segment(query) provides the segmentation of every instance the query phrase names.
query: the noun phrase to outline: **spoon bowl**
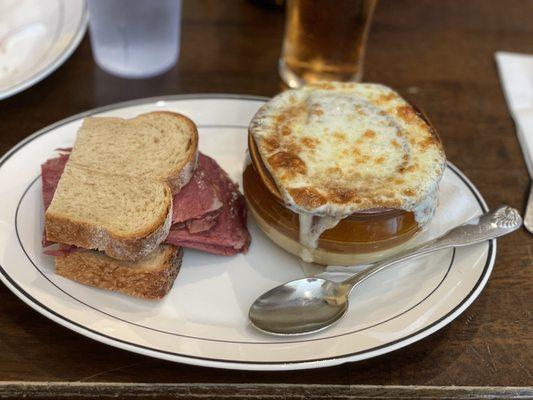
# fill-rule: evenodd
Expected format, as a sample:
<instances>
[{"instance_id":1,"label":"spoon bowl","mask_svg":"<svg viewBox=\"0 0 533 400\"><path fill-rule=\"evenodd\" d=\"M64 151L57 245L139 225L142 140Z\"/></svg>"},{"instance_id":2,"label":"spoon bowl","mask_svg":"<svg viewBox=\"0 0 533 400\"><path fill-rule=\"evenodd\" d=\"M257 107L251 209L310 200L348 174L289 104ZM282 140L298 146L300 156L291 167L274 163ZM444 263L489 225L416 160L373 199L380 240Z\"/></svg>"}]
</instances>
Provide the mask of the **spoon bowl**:
<instances>
[{"instance_id":1,"label":"spoon bowl","mask_svg":"<svg viewBox=\"0 0 533 400\"><path fill-rule=\"evenodd\" d=\"M319 331L329 326L343 316L348 308L348 293L350 288L328 280L319 278L305 278L292 281L272 289L261 296L254 302L249 311L249 319L256 328L266 333L278 335L292 335L305 334Z\"/></svg>"}]
</instances>

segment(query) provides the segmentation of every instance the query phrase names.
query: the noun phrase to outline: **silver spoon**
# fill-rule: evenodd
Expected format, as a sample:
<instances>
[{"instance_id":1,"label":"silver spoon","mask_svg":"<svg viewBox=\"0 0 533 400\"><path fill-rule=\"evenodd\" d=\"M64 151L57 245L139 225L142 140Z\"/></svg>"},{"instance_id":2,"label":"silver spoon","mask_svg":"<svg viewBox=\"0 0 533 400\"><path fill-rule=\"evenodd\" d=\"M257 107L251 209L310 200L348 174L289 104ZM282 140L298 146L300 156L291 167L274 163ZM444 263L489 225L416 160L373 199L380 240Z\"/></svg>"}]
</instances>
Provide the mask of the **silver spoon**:
<instances>
[{"instance_id":1,"label":"silver spoon","mask_svg":"<svg viewBox=\"0 0 533 400\"><path fill-rule=\"evenodd\" d=\"M521 226L522 220L517 210L507 206L501 206L495 210L482 215L477 223L458 226L440 237L402 252L379 262L341 282L335 282L320 278L305 278L292 281L279 286L263 294L252 305L249 311L249 318L253 326L266 333L278 335L300 335L319 331L328 327L338 320L346 313L349 303L349 295L355 287L370 277L388 267L399 262L421 256L441 249L464 246L478 243L510 233Z\"/></svg>"}]
</instances>

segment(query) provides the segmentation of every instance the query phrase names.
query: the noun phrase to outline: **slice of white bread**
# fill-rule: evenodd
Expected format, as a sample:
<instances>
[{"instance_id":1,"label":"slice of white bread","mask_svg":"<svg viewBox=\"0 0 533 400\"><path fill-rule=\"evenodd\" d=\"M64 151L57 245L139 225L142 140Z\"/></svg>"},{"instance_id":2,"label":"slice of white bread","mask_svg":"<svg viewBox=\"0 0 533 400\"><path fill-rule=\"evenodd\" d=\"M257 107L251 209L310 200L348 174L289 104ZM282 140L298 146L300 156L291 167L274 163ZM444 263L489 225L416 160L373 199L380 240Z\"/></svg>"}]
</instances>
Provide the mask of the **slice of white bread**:
<instances>
[{"instance_id":1,"label":"slice of white bread","mask_svg":"<svg viewBox=\"0 0 533 400\"><path fill-rule=\"evenodd\" d=\"M165 296L171 288L180 268L183 253L182 248L168 245L160 245L154 251L137 262L119 261L111 258L100 252L88 250L81 250L62 256L55 257L56 274L83 284L147 299L159 299Z\"/></svg>"},{"instance_id":2,"label":"slice of white bread","mask_svg":"<svg viewBox=\"0 0 533 400\"><path fill-rule=\"evenodd\" d=\"M173 194L177 192L188 183L196 167L198 152L198 134L196 126L190 119L180 114L164 111L143 114L131 119L125 119L113 117L93 117L85 118L77 136L69 161L89 168L99 172L165 181L169 184Z\"/></svg>"},{"instance_id":3,"label":"slice of white bread","mask_svg":"<svg viewBox=\"0 0 533 400\"><path fill-rule=\"evenodd\" d=\"M127 120L119 118L95 117L85 119L50 205L45 214L45 228L47 240L105 252L108 256L122 260L136 261L153 251L167 236L171 225L172 205L172 194L188 183L196 167L198 150L198 136L195 124L187 117L171 112L153 112Z\"/></svg>"},{"instance_id":4,"label":"slice of white bread","mask_svg":"<svg viewBox=\"0 0 533 400\"><path fill-rule=\"evenodd\" d=\"M102 251L111 257L121 260L138 260L153 251L167 236L171 225L172 207L172 195L168 185L159 181L98 173L86 168L69 162L66 166L56 190L52 201L45 214L45 223L46 237L49 241L72 245L86 249L94 249Z\"/></svg>"}]
</instances>

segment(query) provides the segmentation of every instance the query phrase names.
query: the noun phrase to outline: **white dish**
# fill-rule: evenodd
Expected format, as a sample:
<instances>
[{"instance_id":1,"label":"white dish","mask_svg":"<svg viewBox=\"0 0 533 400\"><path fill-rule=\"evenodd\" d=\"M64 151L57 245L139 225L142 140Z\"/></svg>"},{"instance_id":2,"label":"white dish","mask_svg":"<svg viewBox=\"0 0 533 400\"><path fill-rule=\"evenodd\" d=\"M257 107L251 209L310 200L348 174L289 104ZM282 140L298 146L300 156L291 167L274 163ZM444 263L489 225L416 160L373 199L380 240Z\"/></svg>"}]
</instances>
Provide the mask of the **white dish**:
<instances>
[{"instance_id":1,"label":"white dish","mask_svg":"<svg viewBox=\"0 0 533 400\"><path fill-rule=\"evenodd\" d=\"M482 290L491 272L496 252L495 241L456 250L446 250L433 254L423 268L419 268L427 259L396 266L372 278L353 294L352 305L345 319L324 332L304 337L284 338L267 336L255 331L248 323L247 312L252 301L266 290L284 282L303 276L303 271L297 259L271 243L250 220L252 243L249 254L232 257L215 256L186 249L181 271L170 293L161 302L148 302L78 284L53 274L53 258L42 254L43 209L41 197L40 164L53 155L54 149L71 146L83 117L96 114L129 117L155 110L170 110L180 112L192 118L199 126L201 151L215 158L233 179L240 182L245 155L248 122L265 99L256 97L221 95L192 95L138 100L97 109L63 120L36 133L17 145L0 160L0 181L2 204L0 211L0 279L22 300L48 318L85 336L116 347L162 359L204 366L252 370L284 370L322 367L369 358L395 350L428 336L454 319L472 303ZM487 207L477 190L458 169L450 164L441 183L441 202L426 234L435 234L461 219L482 213Z\"/></svg>"},{"instance_id":2,"label":"white dish","mask_svg":"<svg viewBox=\"0 0 533 400\"><path fill-rule=\"evenodd\" d=\"M32 86L43 79L63 64L76 48L83 37L87 26L88 16L84 0L0 0L0 100L20 92Z\"/></svg>"}]
</instances>

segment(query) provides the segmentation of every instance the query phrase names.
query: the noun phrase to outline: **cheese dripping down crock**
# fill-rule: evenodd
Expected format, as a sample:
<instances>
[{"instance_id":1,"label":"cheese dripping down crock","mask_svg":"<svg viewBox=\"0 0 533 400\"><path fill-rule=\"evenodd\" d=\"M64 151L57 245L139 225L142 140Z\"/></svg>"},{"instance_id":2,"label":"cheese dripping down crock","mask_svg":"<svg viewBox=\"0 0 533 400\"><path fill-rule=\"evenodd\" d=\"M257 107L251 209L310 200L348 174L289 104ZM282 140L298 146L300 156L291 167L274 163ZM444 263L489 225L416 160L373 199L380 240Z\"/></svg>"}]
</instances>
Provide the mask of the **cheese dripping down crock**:
<instances>
[{"instance_id":1,"label":"cheese dripping down crock","mask_svg":"<svg viewBox=\"0 0 533 400\"><path fill-rule=\"evenodd\" d=\"M339 221L352 214L388 210L401 210L413 212L417 223L422 227L434 215L438 196L438 184L444 172L446 160L440 139L426 119L397 93L388 87L376 84L342 83L320 83L281 93L263 105L254 116L250 124L249 131L263 164L266 168L287 208L298 214L300 219L300 242L304 249L300 255L305 261L312 261L312 249L316 248L318 238L326 230L335 227Z\"/></svg>"}]
</instances>

